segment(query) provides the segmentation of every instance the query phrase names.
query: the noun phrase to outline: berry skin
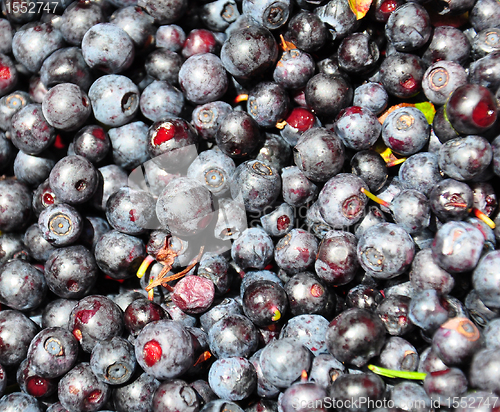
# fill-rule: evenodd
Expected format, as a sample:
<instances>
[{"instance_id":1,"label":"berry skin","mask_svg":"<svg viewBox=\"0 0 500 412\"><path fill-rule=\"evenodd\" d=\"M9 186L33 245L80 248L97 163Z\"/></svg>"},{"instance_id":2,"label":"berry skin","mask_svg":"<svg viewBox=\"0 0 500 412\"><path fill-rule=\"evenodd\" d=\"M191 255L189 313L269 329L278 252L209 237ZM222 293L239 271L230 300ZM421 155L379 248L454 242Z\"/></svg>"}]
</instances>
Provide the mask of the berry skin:
<instances>
[{"instance_id":1,"label":"berry skin","mask_svg":"<svg viewBox=\"0 0 500 412\"><path fill-rule=\"evenodd\" d=\"M124 314L124 326L135 338L141 330L148 324L152 322L167 318L168 316L162 307L155 303L145 299L137 299L130 303L127 307Z\"/></svg>"},{"instance_id":2,"label":"berry skin","mask_svg":"<svg viewBox=\"0 0 500 412\"><path fill-rule=\"evenodd\" d=\"M204 53L202 54L197 54L188 58L181 67L179 74L179 84L186 98L190 101L196 104L203 104L218 100L225 94L228 86L227 74L222 62L217 56L211 53Z\"/></svg>"},{"instance_id":3,"label":"berry skin","mask_svg":"<svg viewBox=\"0 0 500 412\"><path fill-rule=\"evenodd\" d=\"M311 55L299 49L293 49L284 51L280 59L277 64L273 74L273 78L275 82L288 89L298 89L305 86L310 78L314 75L315 69L315 64Z\"/></svg>"},{"instance_id":4,"label":"berry skin","mask_svg":"<svg viewBox=\"0 0 500 412\"><path fill-rule=\"evenodd\" d=\"M421 85L425 70L422 61L415 55L407 53L395 53L386 57L380 66L381 81L388 94L403 99L407 99L416 95L421 90Z\"/></svg>"},{"instance_id":5,"label":"berry skin","mask_svg":"<svg viewBox=\"0 0 500 412\"><path fill-rule=\"evenodd\" d=\"M226 30L228 27L240 17L240 13L236 4L234 1L216 0L216 1L205 4L200 12L200 18L208 29L218 32Z\"/></svg>"},{"instance_id":6,"label":"berry skin","mask_svg":"<svg viewBox=\"0 0 500 412\"><path fill-rule=\"evenodd\" d=\"M159 48L166 49L173 52L177 52L181 50L186 39L186 35L184 31L180 26L173 24L163 25L159 27L156 33L156 46Z\"/></svg>"},{"instance_id":7,"label":"berry skin","mask_svg":"<svg viewBox=\"0 0 500 412\"><path fill-rule=\"evenodd\" d=\"M106 210L106 216L109 223L113 228L123 233L131 235L138 235L144 233L148 228L152 228L155 206L155 201L152 195L148 192L141 190L133 190L128 187L123 187L111 195L107 201Z\"/></svg>"},{"instance_id":8,"label":"berry skin","mask_svg":"<svg viewBox=\"0 0 500 412\"><path fill-rule=\"evenodd\" d=\"M446 116L453 127L456 131L462 134L477 134L482 133L492 127L497 118L497 108L496 101L492 93L486 88L482 86L474 84L467 84L457 88L449 97L445 107Z\"/></svg>"},{"instance_id":9,"label":"berry skin","mask_svg":"<svg viewBox=\"0 0 500 412\"><path fill-rule=\"evenodd\" d=\"M358 106L364 107L372 111L376 115L380 115L387 106L388 100L388 96L386 91L382 85L378 83L369 82L371 83L366 83L358 87L354 90L353 105Z\"/></svg>"},{"instance_id":10,"label":"berry skin","mask_svg":"<svg viewBox=\"0 0 500 412\"><path fill-rule=\"evenodd\" d=\"M169 229L172 233L178 236L187 236L199 233L208 226L213 217L214 207L211 192L204 186L194 179L181 177L173 180L166 186L164 192L158 199L156 206L156 214L162 226Z\"/></svg>"},{"instance_id":11,"label":"berry skin","mask_svg":"<svg viewBox=\"0 0 500 412\"><path fill-rule=\"evenodd\" d=\"M50 24L44 23L39 23L25 28L16 32L13 38L12 45L12 52L17 61L25 66L30 72L35 73L39 71L44 60L54 51L63 47L64 43L63 37L59 30L55 30Z\"/></svg>"},{"instance_id":12,"label":"berry skin","mask_svg":"<svg viewBox=\"0 0 500 412\"><path fill-rule=\"evenodd\" d=\"M336 175L341 171L345 158L345 149L339 137L333 133L324 128L314 127L303 133L294 149L294 159L295 163L308 179L318 182L324 182Z\"/></svg>"},{"instance_id":13,"label":"berry skin","mask_svg":"<svg viewBox=\"0 0 500 412\"><path fill-rule=\"evenodd\" d=\"M145 69L147 74L157 80L161 81L165 81L171 84L177 84L179 71L183 63L182 57L177 53L164 48L159 48L150 53L146 58L145 63ZM157 45L158 43L158 37L157 39Z\"/></svg>"},{"instance_id":14,"label":"berry skin","mask_svg":"<svg viewBox=\"0 0 500 412\"><path fill-rule=\"evenodd\" d=\"M283 286L283 282L275 273L268 270L259 270L253 271L253 270L247 272L243 278L240 287L240 298L243 299L244 293L247 287L257 281L266 280L272 281L280 286ZM237 307L239 308L234 310L239 314L242 314L241 307Z\"/></svg>"},{"instance_id":15,"label":"berry skin","mask_svg":"<svg viewBox=\"0 0 500 412\"><path fill-rule=\"evenodd\" d=\"M81 216L74 207L61 203L62 204L52 205L43 210L39 215L38 224L44 239L51 244L58 247L71 245L77 241L83 229L83 224Z\"/></svg>"},{"instance_id":16,"label":"berry skin","mask_svg":"<svg viewBox=\"0 0 500 412\"><path fill-rule=\"evenodd\" d=\"M351 104L353 96L353 89L347 80L340 76L335 76L319 73L312 77L308 82L306 86L305 93L306 103L317 115L329 118L333 118L344 108Z\"/></svg>"},{"instance_id":17,"label":"berry skin","mask_svg":"<svg viewBox=\"0 0 500 412\"><path fill-rule=\"evenodd\" d=\"M356 223L362 218L363 212L369 199L361 191L362 188L366 189L366 184L361 178L351 174L341 173L327 181L319 195L317 203L321 218L329 225L334 228L341 229L352 225Z\"/></svg>"},{"instance_id":18,"label":"berry skin","mask_svg":"<svg viewBox=\"0 0 500 412\"><path fill-rule=\"evenodd\" d=\"M164 0L160 1L146 0L138 0L137 5L145 10L150 15L154 18L156 23L164 25L173 23L180 19L185 13L188 7L188 2L185 0Z\"/></svg>"},{"instance_id":19,"label":"berry skin","mask_svg":"<svg viewBox=\"0 0 500 412\"><path fill-rule=\"evenodd\" d=\"M345 305L350 308L358 308L370 310L375 310L380 302L384 298L381 292L370 287L361 284L350 289L346 296Z\"/></svg>"},{"instance_id":20,"label":"berry skin","mask_svg":"<svg viewBox=\"0 0 500 412\"><path fill-rule=\"evenodd\" d=\"M359 263L357 259L356 250L357 241L355 236L348 232L342 231L329 231L324 236L319 246L317 257L315 263L315 270L317 275L323 280L329 284L334 285L341 285L349 283L354 277L359 267Z\"/></svg>"},{"instance_id":21,"label":"berry skin","mask_svg":"<svg viewBox=\"0 0 500 412\"><path fill-rule=\"evenodd\" d=\"M394 222L404 229L410 234L414 234L420 232L429 226L431 217L431 211L428 199L425 195L418 191L413 189L405 189L395 196L391 204L391 211L393 216Z\"/></svg>"},{"instance_id":22,"label":"berry skin","mask_svg":"<svg viewBox=\"0 0 500 412\"><path fill-rule=\"evenodd\" d=\"M45 268L44 272L48 287L53 293L62 298L72 299L81 298L87 294L96 281L98 276L98 268L92 253L81 245L55 249L49 256L45 264Z\"/></svg>"},{"instance_id":23,"label":"berry skin","mask_svg":"<svg viewBox=\"0 0 500 412\"><path fill-rule=\"evenodd\" d=\"M14 146L28 154L35 155L39 154L50 147L54 141L55 137L55 133L54 129L47 121L43 114L42 105L38 104L28 104L12 115L10 123L10 132L11 140Z\"/></svg>"},{"instance_id":24,"label":"berry skin","mask_svg":"<svg viewBox=\"0 0 500 412\"><path fill-rule=\"evenodd\" d=\"M243 357L230 357L217 360L210 368L208 377L208 381L215 394L224 399L235 401L241 400L250 396L255 389L257 382L257 375L253 364Z\"/></svg>"},{"instance_id":25,"label":"berry skin","mask_svg":"<svg viewBox=\"0 0 500 412\"><path fill-rule=\"evenodd\" d=\"M42 110L45 117L50 125L58 129L66 131L72 131L78 129L85 123L91 112L91 106L90 101L85 92L81 90L79 86L71 83L63 83L55 86L45 95L42 104Z\"/></svg>"},{"instance_id":26,"label":"berry skin","mask_svg":"<svg viewBox=\"0 0 500 412\"><path fill-rule=\"evenodd\" d=\"M318 249L318 244L316 238L310 233L302 229L292 229L287 235L280 239L275 248L274 257L277 265L282 269L291 274L301 272L311 267L314 263Z\"/></svg>"},{"instance_id":27,"label":"berry skin","mask_svg":"<svg viewBox=\"0 0 500 412\"><path fill-rule=\"evenodd\" d=\"M403 156L406 156L414 154L421 150L429 140L430 132L430 126L427 120L421 111L415 108L407 107L398 109L388 115L382 126L382 138L385 144L395 152Z\"/></svg>"},{"instance_id":28,"label":"berry skin","mask_svg":"<svg viewBox=\"0 0 500 412\"><path fill-rule=\"evenodd\" d=\"M232 111L232 107L228 103L220 101L215 101L199 106L193 111L192 118L192 122L201 137L207 140L211 140L215 139L216 132L223 118Z\"/></svg>"},{"instance_id":29,"label":"berry skin","mask_svg":"<svg viewBox=\"0 0 500 412\"><path fill-rule=\"evenodd\" d=\"M469 381L472 386L481 390L490 391L497 393L500 389L499 378L498 365L500 361L500 355L498 350L485 348L475 353L470 366Z\"/></svg>"},{"instance_id":30,"label":"berry skin","mask_svg":"<svg viewBox=\"0 0 500 412\"><path fill-rule=\"evenodd\" d=\"M386 388L384 382L380 377L370 373L357 373L355 374L343 374L336 379L328 389L328 393L331 398L341 402L347 402L356 399L368 399L371 401L376 402L382 399ZM339 410L345 412L351 409L348 408L339 408ZM360 408L357 410L365 410L364 408Z\"/></svg>"},{"instance_id":31,"label":"berry skin","mask_svg":"<svg viewBox=\"0 0 500 412\"><path fill-rule=\"evenodd\" d=\"M444 60L440 60L429 66L424 75L422 85L425 96L434 104L445 104L448 97L455 89L467 83L467 76L465 70L460 64L453 62Z\"/></svg>"},{"instance_id":32,"label":"berry skin","mask_svg":"<svg viewBox=\"0 0 500 412\"><path fill-rule=\"evenodd\" d=\"M98 126L93 125L89 126L85 126L77 132L72 142L74 154L82 156L86 158L94 164L103 160L108 153L111 146L110 140L105 130Z\"/></svg>"},{"instance_id":33,"label":"berry skin","mask_svg":"<svg viewBox=\"0 0 500 412\"><path fill-rule=\"evenodd\" d=\"M115 336L120 336L123 329L123 313L119 307L111 300L103 296L97 295L89 295L78 302L71 312L69 319L68 328L79 342L85 352L91 352L97 343L102 340L110 340Z\"/></svg>"},{"instance_id":34,"label":"berry skin","mask_svg":"<svg viewBox=\"0 0 500 412\"><path fill-rule=\"evenodd\" d=\"M287 388L295 381L299 379L303 370L309 371L313 358L312 353L303 345L297 340L293 338L281 338L273 341L266 345L261 353L260 360L260 365L262 369L263 376L272 384L282 389Z\"/></svg>"},{"instance_id":35,"label":"berry skin","mask_svg":"<svg viewBox=\"0 0 500 412\"><path fill-rule=\"evenodd\" d=\"M221 50L221 60L224 67L229 73L239 79L246 80L262 74L275 65L278 58L278 48L275 38L267 28L257 25L253 25L233 32L224 43Z\"/></svg>"},{"instance_id":36,"label":"berry skin","mask_svg":"<svg viewBox=\"0 0 500 412\"><path fill-rule=\"evenodd\" d=\"M274 282L265 280L255 282L246 288L243 298L243 310L246 316L256 325L260 327L266 327L271 325L278 321L287 312L288 306L288 301L287 296L283 288Z\"/></svg>"},{"instance_id":37,"label":"berry skin","mask_svg":"<svg viewBox=\"0 0 500 412\"><path fill-rule=\"evenodd\" d=\"M461 273L469 271L475 268L481 256L485 239L481 231L471 224L464 222L451 221L444 224L437 232L432 245L433 256L437 264L442 268L450 273Z\"/></svg>"},{"instance_id":38,"label":"berry skin","mask_svg":"<svg viewBox=\"0 0 500 412\"><path fill-rule=\"evenodd\" d=\"M370 71L376 64L380 56L377 44L372 40L368 34L362 33L354 33L347 36L340 44L338 53L339 67L349 73L365 73Z\"/></svg>"},{"instance_id":39,"label":"berry skin","mask_svg":"<svg viewBox=\"0 0 500 412\"><path fill-rule=\"evenodd\" d=\"M90 101L87 95L78 85L70 83L62 83L53 87L44 97L42 104L43 113L49 124L58 129L66 131L76 130L84 124L91 112L91 106Z\"/></svg>"},{"instance_id":40,"label":"berry skin","mask_svg":"<svg viewBox=\"0 0 500 412\"><path fill-rule=\"evenodd\" d=\"M53 395L57 390L57 380L55 379L43 378L36 374L26 358L19 366L16 375L16 379L21 391L37 398L47 397Z\"/></svg>"},{"instance_id":41,"label":"berry skin","mask_svg":"<svg viewBox=\"0 0 500 412\"><path fill-rule=\"evenodd\" d=\"M134 58L134 46L132 40L125 31L116 25L109 23L100 23L91 27L84 35L82 41L82 52L85 60L89 67L99 69L106 73L111 74L120 73L130 66Z\"/></svg>"},{"instance_id":42,"label":"berry skin","mask_svg":"<svg viewBox=\"0 0 500 412\"><path fill-rule=\"evenodd\" d=\"M148 49L154 41L154 36L156 29L154 25L154 18L147 13L141 8L132 6L122 7L117 10L110 16L109 21L121 28L127 33L138 50Z\"/></svg>"},{"instance_id":43,"label":"berry skin","mask_svg":"<svg viewBox=\"0 0 500 412\"><path fill-rule=\"evenodd\" d=\"M385 342L386 330L383 323L376 315L365 309L352 308L346 310L339 315L331 322L326 334L326 342L329 352L338 360L360 367L366 364L372 358L379 354Z\"/></svg>"},{"instance_id":44,"label":"berry skin","mask_svg":"<svg viewBox=\"0 0 500 412\"><path fill-rule=\"evenodd\" d=\"M33 321L22 313L16 310L4 310L0 312L0 338L3 344L2 351L0 351L0 361L3 367L15 366L19 365L26 358L28 349L31 341L38 332L39 328Z\"/></svg>"},{"instance_id":45,"label":"berry skin","mask_svg":"<svg viewBox=\"0 0 500 412\"><path fill-rule=\"evenodd\" d=\"M359 23L354 13L349 13L350 9L349 4L344 1L335 0L317 8L314 13L325 23L334 39L342 38L351 33L358 27Z\"/></svg>"},{"instance_id":46,"label":"berry skin","mask_svg":"<svg viewBox=\"0 0 500 412\"><path fill-rule=\"evenodd\" d=\"M352 174L356 175L362 178L369 187L370 191L375 192L381 189L385 184L388 178L387 166L383 158L379 154L372 150L363 150L356 153L351 160Z\"/></svg>"},{"instance_id":47,"label":"berry skin","mask_svg":"<svg viewBox=\"0 0 500 412\"><path fill-rule=\"evenodd\" d=\"M411 300L409 315L411 322L420 328L429 335L435 332L442 324L448 320L449 316L449 306L443 297L435 289L427 289L429 290L424 290L414 295Z\"/></svg>"},{"instance_id":48,"label":"berry skin","mask_svg":"<svg viewBox=\"0 0 500 412\"><path fill-rule=\"evenodd\" d=\"M265 231L272 236L281 237L287 234L294 227L295 221L294 210L289 204L283 203L285 204L280 205L277 209L270 213L261 217L261 223Z\"/></svg>"},{"instance_id":49,"label":"berry skin","mask_svg":"<svg viewBox=\"0 0 500 412\"><path fill-rule=\"evenodd\" d=\"M192 56L197 54L201 54L210 53L215 55L218 54L219 48L216 38L212 32L208 30L204 29L193 29L188 35L184 43L182 50L182 56L186 59Z\"/></svg>"},{"instance_id":50,"label":"berry skin","mask_svg":"<svg viewBox=\"0 0 500 412\"><path fill-rule=\"evenodd\" d=\"M292 109L286 118L286 125L280 132L281 135L286 142L291 146L295 146L303 133L313 127L319 127L321 124L315 115L311 111L301 107L297 107Z\"/></svg>"},{"instance_id":51,"label":"berry skin","mask_svg":"<svg viewBox=\"0 0 500 412\"><path fill-rule=\"evenodd\" d=\"M134 347L130 342L123 338L115 337L108 341L98 342L92 351L90 361L91 368L96 377L102 382L112 385L119 385L128 382L133 375L137 365L134 351Z\"/></svg>"},{"instance_id":52,"label":"berry skin","mask_svg":"<svg viewBox=\"0 0 500 412\"><path fill-rule=\"evenodd\" d=\"M468 181L473 179L485 171L491 162L493 156L491 147L487 140L480 136L468 136L461 138L451 139L443 144L439 151L439 165L443 172L451 178L461 181Z\"/></svg>"},{"instance_id":53,"label":"berry skin","mask_svg":"<svg viewBox=\"0 0 500 412\"><path fill-rule=\"evenodd\" d=\"M78 302L79 301L67 299L57 299L47 304L43 311L42 316L42 327L44 328L59 327L67 329L69 316L71 311Z\"/></svg>"},{"instance_id":54,"label":"berry skin","mask_svg":"<svg viewBox=\"0 0 500 412\"><path fill-rule=\"evenodd\" d=\"M457 220L465 218L469 214L469 210L473 205L473 195L472 191L468 185L453 179L445 179L435 185L429 195L430 204L433 212L441 221L445 222L449 220Z\"/></svg>"},{"instance_id":55,"label":"berry skin","mask_svg":"<svg viewBox=\"0 0 500 412\"><path fill-rule=\"evenodd\" d=\"M401 336L415 328L408 316L409 312L410 298L405 296L395 295L393 296L388 296L379 303L375 311L384 324L389 334L393 336Z\"/></svg>"},{"instance_id":56,"label":"berry skin","mask_svg":"<svg viewBox=\"0 0 500 412\"><path fill-rule=\"evenodd\" d=\"M214 284L211 280L204 277L192 275L183 278L176 284L172 295L172 300L182 311L188 314L198 314L206 312L211 306L214 300L215 290Z\"/></svg>"},{"instance_id":57,"label":"berry skin","mask_svg":"<svg viewBox=\"0 0 500 412\"><path fill-rule=\"evenodd\" d=\"M422 57L423 61L427 64L430 65L442 60L455 62L464 65L470 55L471 45L465 34L460 30L454 27L444 26L435 28L432 38L432 40Z\"/></svg>"},{"instance_id":58,"label":"berry skin","mask_svg":"<svg viewBox=\"0 0 500 412\"><path fill-rule=\"evenodd\" d=\"M233 313L229 313L214 323L208 332L208 338L210 350L213 354L219 358L235 357L247 357L256 351L259 343L258 333L256 327L247 317L240 314Z\"/></svg>"},{"instance_id":59,"label":"berry skin","mask_svg":"<svg viewBox=\"0 0 500 412\"><path fill-rule=\"evenodd\" d=\"M417 289L434 289L443 294L449 294L452 290L455 284L454 278L446 271L440 268L432 254L431 248L426 248L417 253L412 263L412 268L410 274L410 281Z\"/></svg>"},{"instance_id":60,"label":"berry skin","mask_svg":"<svg viewBox=\"0 0 500 412\"><path fill-rule=\"evenodd\" d=\"M112 394L112 398L117 412L128 412L132 411L143 412L149 412L153 410L153 397L160 384L160 382L152 376L145 373L142 373L138 378L123 385L114 388Z\"/></svg>"},{"instance_id":61,"label":"berry skin","mask_svg":"<svg viewBox=\"0 0 500 412\"><path fill-rule=\"evenodd\" d=\"M51 170L55 163L53 159L49 157L42 157L25 154L23 151L19 151L16 156L14 162L14 174L18 180L23 182L31 186L37 186L43 182L48 177ZM7 159L5 165L9 163Z\"/></svg>"},{"instance_id":62,"label":"berry skin","mask_svg":"<svg viewBox=\"0 0 500 412\"><path fill-rule=\"evenodd\" d=\"M115 127L124 125L132 120L136 114L139 108L139 91L134 82L125 76L111 74L111 75L99 77L90 87L88 95L91 101L94 117L100 122L108 126Z\"/></svg>"},{"instance_id":63,"label":"berry skin","mask_svg":"<svg viewBox=\"0 0 500 412\"><path fill-rule=\"evenodd\" d=\"M291 206L301 206L308 203L314 199L318 192L318 187L313 182L309 180L299 168L295 166L291 166L283 169L281 174L282 182L282 195L285 202Z\"/></svg>"},{"instance_id":64,"label":"berry skin","mask_svg":"<svg viewBox=\"0 0 500 412\"><path fill-rule=\"evenodd\" d=\"M191 336L185 327L177 321L163 319L163 320L153 322L145 326L139 334L135 342L135 353L137 361L144 371L158 379L164 380L178 377L187 371L194 364L194 350Z\"/></svg>"},{"instance_id":65,"label":"berry skin","mask_svg":"<svg viewBox=\"0 0 500 412\"><path fill-rule=\"evenodd\" d=\"M443 176L441 174L439 169L438 156L435 154L427 152L421 152L408 157L406 161L401 165L398 176L404 188L417 190L427 196L429 196L431 191L437 184L443 180Z\"/></svg>"},{"instance_id":66,"label":"berry skin","mask_svg":"<svg viewBox=\"0 0 500 412\"><path fill-rule=\"evenodd\" d=\"M285 35L285 39L291 42L299 49L309 53L316 51L324 45L328 37L328 30L322 19L315 14L304 10L302 10L291 18L288 24L288 29Z\"/></svg>"},{"instance_id":67,"label":"berry skin","mask_svg":"<svg viewBox=\"0 0 500 412\"><path fill-rule=\"evenodd\" d=\"M500 308L500 280L496 270L496 264L500 259L500 254L496 251L492 251L485 255L474 270L472 280L476 292L485 305L491 308Z\"/></svg>"},{"instance_id":68,"label":"berry skin","mask_svg":"<svg viewBox=\"0 0 500 412\"><path fill-rule=\"evenodd\" d=\"M98 4L92 3L88 4L83 2L73 2L64 11L60 28L61 33L67 43L77 46L81 46L85 33L95 25L105 21L103 10Z\"/></svg>"},{"instance_id":69,"label":"berry skin","mask_svg":"<svg viewBox=\"0 0 500 412\"><path fill-rule=\"evenodd\" d=\"M125 279L135 275L146 254L143 241L139 238L119 232L115 230L111 230L100 237L95 246L95 256L96 262L100 269L107 275L115 279Z\"/></svg>"},{"instance_id":70,"label":"berry skin","mask_svg":"<svg viewBox=\"0 0 500 412\"><path fill-rule=\"evenodd\" d=\"M175 116L180 115L184 105L184 95L176 88L165 81L158 81L156 80L146 87L141 95L140 102L140 108L143 115L154 122L159 121L166 117Z\"/></svg>"},{"instance_id":71,"label":"berry skin","mask_svg":"<svg viewBox=\"0 0 500 412\"><path fill-rule=\"evenodd\" d=\"M432 372L425 377L424 384L424 388L434 403L437 401L444 406L449 398L464 394L467 390L468 384L465 374L458 368L451 368L445 371L440 371Z\"/></svg>"},{"instance_id":72,"label":"berry skin","mask_svg":"<svg viewBox=\"0 0 500 412\"><path fill-rule=\"evenodd\" d=\"M480 350L483 345L483 339L481 333L471 320L464 318L456 317L450 319L441 326L435 333L432 339L432 350L447 366L456 366L467 363L472 358L473 354Z\"/></svg>"},{"instance_id":73,"label":"berry skin","mask_svg":"<svg viewBox=\"0 0 500 412\"><path fill-rule=\"evenodd\" d=\"M93 412L101 409L107 401L110 393L109 386L99 381L92 371L89 363L79 363L72 369L59 381L58 388L58 396L62 405L69 410L76 410L84 412Z\"/></svg>"},{"instance_id":74,"label":"berry skin","mask_svg":"<svg viewBox=\"0 0 500 412\"><path fill-rule=\"evenodd\" d=\"M251 160L243 163L237 167L231 179L230 189L233 199L241 198L247 212L258 212L262 211L268 206L273 204L278 197L281 191L281 179L275 168L257 160Z\"/></svg>"},{"instance_id":75,"label":"berry skin","mask_svg":"<svg viewBox=\"0 0 500 412\"><path fill-rule=\"evenodd\" d=\"M17 259L13 259L3 265L0 269L0 303L14 309L22 311L27 311L38 307L45 297L47 289L47 285L42 273L36 268L27 262Z\"/></svg>"},{"instance_id":76,"label":"berry skin","mask_svg":"<svg viewBox=\"0 0 500 412\"><path fill-rule=\"evenodd\" d=\"M398 408L415 411L422 410L420 411L431 409L431 400L421 385L412 381L403 381L392 388L391 399ZM417 405L422 405L422 407L412 409L410 405L416 405L416 402L422 402Z\"/></svg>"},{"instance_id":77,"label":"berry skin","mask_svg":"<svg viewBox=\"0 0 500 412\"><path fill-rule=\"evenodd\" d=\"M263 144L263 139L257 123L248 113L241 111L234 111L227 114L221 121L215 135L215 141L223 153L233 158L244 158L256 151Z\"/></svg>"},{"instance_id":78,"label":"berry skin","mask_svg":"<svg viewBox=\"0 0 500 412\"><path fill-rule=\"evenodd\" d=\"M221 196L229 190L230 179L235 170L235 164L233 160L219 150L208 150L199 154L197 158L192 162L187 171L187 176L195 179L206 186L214 195Z\"/></svg>"},{"instance_id":79,"label":"berry skin","mask_svg":"<svg viewBox=\"0 0 500 412\"><path fill-rule=\"evenodd\" d=\"M186 120L173 116L161 118L163 120L156 122L149 128L147 146L149 153L152 158L164 155L159 165L164 169L173 173L179 173L184 164L189 162L190 153L181 151L174 153L175 149L187 148L183 150L191 150L197 142L197 132ZM183 152L184 156L180 156ZM182 159L175 159L180 157Z\"/></svg>"},{"instance_id":80,"label":"berry skin","mask_svg":"<svg viewBox=\"0 0 500 412\"><path fill-rule=\"evenodd\" d=\"M6 232L16 231L24 228L29 223L29 219L32 213L31 208L32 196L27 186L24 184L14 179L5 179L0 181L0 230Z\"/></svg>"},{"instance_id":81,"label":"berry skin","mask_svg":"<svg viewBox=\"0 0 500 412\"><path fill-rule=\"evenodd\" d=\"M368 149L375 144L380 134L382 127L375 115L370 110L357 106L353 106L344 109L340 112L334 125L335 133L339 136L346 147L358 151Z\"/></svg>"},{"instance_id":82,"label":"berry skin","mask_svg":"<svg viewBox=\"0 0 500 412\"><path fill-rule=\"evenodd\" d=\"M274 246L271 238L262 228L248 228L236 239L232 245L231 252L231 256L235 263L244 270L252 268L255 269L264 269L267 265L271 263L274 250Z\"/></svg>"},{"instance_id":83,"label":"berry skin","mask_svg":"<svg viewBox=\"0 0 500 412\"><path fill-rule=\"evenodd\" d=\"M3 396L0 400L0 407L3 411L8 412L15 412L21 410L21 409L27 412L42 412L42 408L36 398L28 394L19 392L15 392L8 395Z\"/></svg>"},{"instance_id":84,"label":"berry skin","mask_svg":"<svg viewBox=\"0 0 500 412\"><path fill-rule=\"evenodd\" d=\"M27 356L30 363L30 368L38 375L45 378L56 378L64 376L76 363L78 354L78 342L72 334L66 328L58 327L46 328L36 335L33 339L29 347Z\"/></svg>"},{"instance_id":85,"label":"berry skin","mask_svg":"<svg viewBox=\"0 0 500 412\"><path fill-rule=\"evenodd\" d=\"M105 167L120 167L127 170L131 170L148 161L150 157L148 151L148 126L140 121L124 124L123 126L110 129L108 132L110 138L113 151L113 157L114 165L104 166ZM128 184L117 185L117 189ZM126 176L125 181L127 182Z\"/></svg>"},{"instance_id":86,"label":"berry skin","mask_svg":"<svg viewBox=\"0 0 500 412\"><path fill-rule=\"evenodd\" d=\"M335 309L336 297L316 276L309 272L301 272L292 276L284 286L285 291L288 297L290 312L295 316L303 314L318 314L326 317L330 317Z\"/></svg>"},{"instance_id":87,"label":"berry skin","mask_svg":"<svg viewBox=\"0 0 500 412\"><path fill-rule=\"evenodd\" d=\"M415 252L415 244L407 232L396 224L388 223L381 223L371 227L364 231L358 242L357 251L359 261L362 268L373 277L383 279L390 279L404 272L410 265L413 260Z\"/></svg>"},{"instance_id":88,"label":"berry skin","mask_svg":"<svg viewBox=\"0 0 500 412\"><path fill-rule=\"evenodd\" d=\"M175 410L185 412L197 412L200 408L202 401L195 389L184 381L179 379L165 381L161 383L156 391L152 400L152 410L158 410L171 411Z\"/></svg>"},{"instance_id":89,"label":"berry skin","mask_svg":"<svg viewBox=\"0 0 500 412\"><path fill-rule=\"evenodd\" d=\"M72 205L84 203L90 199L97 189L98 181L98 176L97 171L92 163L83 157L74 155L76 156L67 156L56 163L49 176L49 180L50 186L59 200Z\"/></svg>"},{"instance_id":90,"label":"berry skin","mask_svg":"<svg viewBox=\"0 0 500 412\"><path fill-rule=\"evenodd\" d=\"M113 165L104 166L98 169L99 174L101 178L97 189L93 197L90 201L93 207L100 211L105 211L107 200L113 193L128 184L128 174L119 166L112 164ZM147 132L147 127L145 131Z\"/></svg>"},{"instance_id":91,"label":"berry skin","mask_svg":"<svg viewBox=\"0 0 500 412\"><path fill-rule=\"evenodd\" d=\"M313 353L316 357L322 354L328 353L324 336L328 327L329 323L327 319L320 315L314 314L306 314L293 317L286 323L280 333L280 338L293 338L297 339ZM313 380L312 372L309 380Z\"/></svg>"},{"instance_id":92,"label":"berry skin","mask_svg":"<svg viewBox=\"0 0 500 412\"><path fill-rule=\"evenodd\" d=\"M5 131L9 129L10 124L12 116L23 108L31 102L30 95L25 92L19 91L11 93L0 98L0 129Z\"/></svg>"},{"instance_id":93,"label":"berry skin","mask_svg":"<svg viewBox=\"0 0 500 412\"><path fill-rule=\"evenodd\" d=\"M417 3L408 3L397 8L389 17L386 28L386 36L393 46L400 52L409 52L417 49L423 46L428 41L431 36L432 30L429 15L423 6Z\"/></svg>"}]
</instances>

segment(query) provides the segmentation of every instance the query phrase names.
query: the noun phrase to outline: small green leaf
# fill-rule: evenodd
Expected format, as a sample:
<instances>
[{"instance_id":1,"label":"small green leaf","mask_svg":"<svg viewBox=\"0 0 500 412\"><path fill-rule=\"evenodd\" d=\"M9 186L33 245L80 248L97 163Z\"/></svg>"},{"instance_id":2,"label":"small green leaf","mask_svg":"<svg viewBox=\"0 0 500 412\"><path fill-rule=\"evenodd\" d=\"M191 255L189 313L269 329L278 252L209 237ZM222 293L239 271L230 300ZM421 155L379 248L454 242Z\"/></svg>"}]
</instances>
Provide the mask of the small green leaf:
<instances>
[{"instance_id":1,"label":"small green leaf","mask_svg":"<svg viewBox=\"0 0 500 412\"><path fill-rule=\"evenodd\" d=\"M435 108L433 104L429 102L422 102L420 103L416 103L415 106L418 109L424 114L429 124L432 124L436 112Z\"/></svg>"}]
</instances>

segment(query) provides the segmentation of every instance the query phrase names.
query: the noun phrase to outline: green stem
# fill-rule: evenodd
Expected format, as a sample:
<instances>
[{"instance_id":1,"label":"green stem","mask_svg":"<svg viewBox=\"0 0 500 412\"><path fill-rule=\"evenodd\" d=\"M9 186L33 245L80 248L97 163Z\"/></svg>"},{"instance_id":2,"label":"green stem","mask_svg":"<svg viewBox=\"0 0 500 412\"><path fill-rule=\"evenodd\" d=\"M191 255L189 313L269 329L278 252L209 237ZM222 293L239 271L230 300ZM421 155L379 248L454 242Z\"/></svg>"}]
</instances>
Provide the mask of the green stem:
<instances>
[{"instance_id":1,"label":"green stem","mask_svg":"<svg viewBox=\"0 0 500 412\"><path fill-rule=\"evenodd\" d=\"M424 380L427 375L428 374L420 372L402 371L388 369L370 364L368 367L371 371L381 376L392 378L397 378L413 380Z\"/></svg>"}]
</instances>

